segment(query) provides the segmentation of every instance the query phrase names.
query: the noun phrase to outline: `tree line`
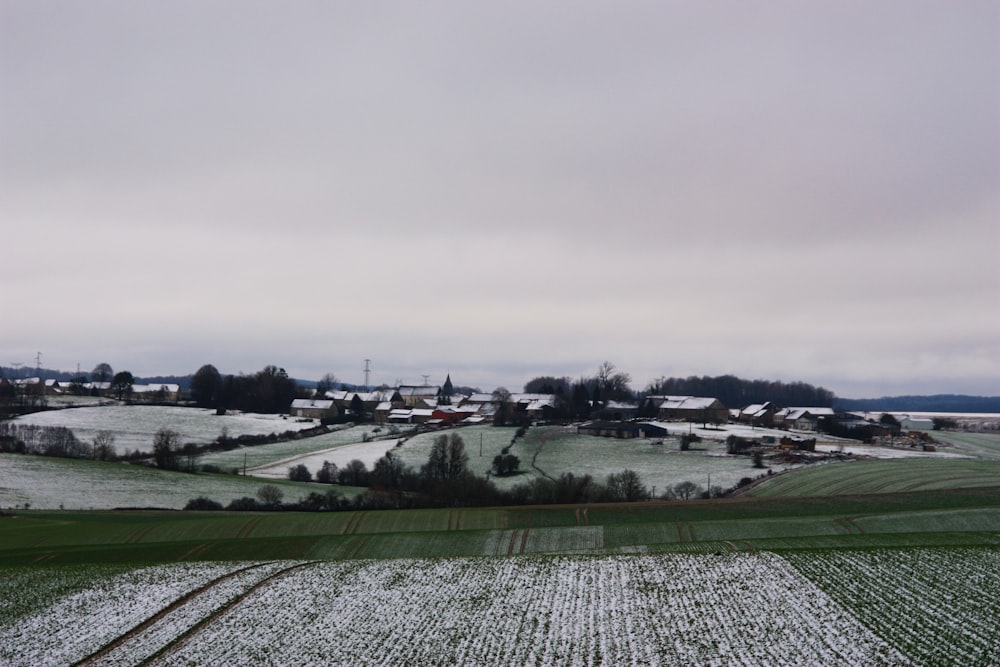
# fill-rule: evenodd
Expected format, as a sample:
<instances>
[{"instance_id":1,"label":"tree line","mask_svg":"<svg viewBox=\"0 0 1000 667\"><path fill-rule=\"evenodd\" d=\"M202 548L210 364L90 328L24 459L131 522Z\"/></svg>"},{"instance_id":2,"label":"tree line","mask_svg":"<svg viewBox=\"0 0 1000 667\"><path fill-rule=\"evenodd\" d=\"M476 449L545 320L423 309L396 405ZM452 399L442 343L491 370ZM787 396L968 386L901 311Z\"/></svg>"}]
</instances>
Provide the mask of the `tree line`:
<instances>
[{"instance_id":1,"label":"tree line","mask_svg":"<svg viewBox=\"0 0 1000 667\"><path fill-rule=\"evenodd\" d=\"M524 393L554 394L557 398L553 418L588 419L612 401L634 402L651 395L703 396L716 398L729 408L738 408L757 403L772 402L784 407L794 406L831 407L837 399L832 391L803 382L789 382L762 380L749 380L730 375L721 376L661 377L648 384L642 391L634 391L630 386L631 378L629 374L618 370L610 361L604 361L595 374L574 380L568 377L540 376L529 380L524 386Z\"/></svg>"},{"instance_id":2,"label":"tree line","mask_svg":"<svg viewBox=\"0 0 1000 667\"><path fill-rule=\"evenodd\" d=\"M820 407L832 407L836 397L832 391L803 382L794 382L788 383L761 379L749 380L730 375L715 376L692 376L685 378L670 378L662 377L649 384L644 393L648 395L685 395L715 397L728 407L737 408L753 404L769 401L784 407L797 406Z\"/></svg>"},{"instance_id":3,"label":"tree line","mask_svg":"<svg viewBox=\"0 0 1000 667\"><path fill-rule=\"evenodd\" d=\"M191 400L199 407L213 408L221 412L231 409L247 412L266 413L280 413L287 412L294 398L307 397L308 392L291 379L283 368L270 365L251 375L222 375L212 364L205 364L191 378L190 393Z\"/></svg>"}]
</instances>

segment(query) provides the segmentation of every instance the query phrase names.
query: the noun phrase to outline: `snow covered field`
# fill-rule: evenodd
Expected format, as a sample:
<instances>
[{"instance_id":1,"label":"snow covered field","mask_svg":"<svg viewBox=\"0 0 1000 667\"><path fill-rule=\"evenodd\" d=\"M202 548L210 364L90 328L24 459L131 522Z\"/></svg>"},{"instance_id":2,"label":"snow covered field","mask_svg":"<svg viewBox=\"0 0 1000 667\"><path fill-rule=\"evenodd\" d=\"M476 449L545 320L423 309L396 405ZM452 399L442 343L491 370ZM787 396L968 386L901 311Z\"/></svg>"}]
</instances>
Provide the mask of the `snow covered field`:
<instances>
[{"instance_id":1,"label":"snow covered field","mask_svg":"<svg viewBox=\"0 0 1000 667\"><path fill-rule=\"evenodd\" d=\"M388 451L393 449L397 442L396 438L366 442L357 442L312 452L308 454L290 457L276 462L272 462L248 470L248 474L257 477L272 479L287 479L289 468L295 465L305 465L315 477L326 460L342 468L355 459L361 460L370 471L373 467L376 461Z\"/></svg>"},{"instance_id":2,"label":"snow covered field","mask_svg":"<svg viewBox=\"0 0 1000 667\"><path fill-rule=\"evenodd\" d=\"M61 509L74 510L152 507L182 509L189 500L201 496L206 496L223 504L245 496L253 497L259 487L268 482L255 478L230 475L193 475L122 463L108 463L0 453L0 508L10 508L28 505L33 509ZM312 490L320 490L275 480L284 491L286 502L294 502Z\"/></svg>"},{"instance_id":3,"label":"snow covered field","mask_svg":"<svg viewBox=\"0 0 1000 667\"><path fill-rule=\"evenodd\" d=\"M73 408L40 412L17 417L14 424L32 424L42 426L62 426L68 428L83 442L91 442L98 431L110 431L115 437L114 445L119 454L133 450L151 453L155 433L162 428L168 428L180 434L180 442L206 444L215 440L224 432L233 439L242 435L263 435L308 429L316 426L317 422L298 420L279 415L246 413L232 413L217 416L214 410L171 406L111 405L107 406Z\"/></svg>"},{"instance_id":4,"label":"snow covered field","mask_svg":"<svg viewBox=\"0 0 1000 667\"><path fill-rule=\"evenodd\" d=\"M287 467L309 459L317 454L364 442L365 434L371 434L374 427L370 424L346 427L337 427L331 432L297 440L238 448L233 450L207 453L199 458L199 463L217 465L221 470L240 469L246 464L249 470L263 470L270 467L283 471L282 477L287 476ZM309 465L312 472L318 471L322 464L322 459L315 466Z\"/></svg>"},{"instance_id":5,"label":"snow covered field","mask_svg":"<svg viewBox=\"0 0 1000 667\"><path fill-rule=\"evenodd\" d=\"M0 615L0 663L55 665L79 660L111 643L104 664L136 664L167 647L151 664L358 665L462 664L519 665L712 665L716 666L998 664L1000 640L995 623L1000 585L1000 556L994 548L797 552L787 559L771 553L685 554L590 557L495 558L277 563L238 572L238 565L176 564L96 577L92 586L19 617ZM29 596L30 568L7 570L1 589Z\"/></svg>"}]
</instances>

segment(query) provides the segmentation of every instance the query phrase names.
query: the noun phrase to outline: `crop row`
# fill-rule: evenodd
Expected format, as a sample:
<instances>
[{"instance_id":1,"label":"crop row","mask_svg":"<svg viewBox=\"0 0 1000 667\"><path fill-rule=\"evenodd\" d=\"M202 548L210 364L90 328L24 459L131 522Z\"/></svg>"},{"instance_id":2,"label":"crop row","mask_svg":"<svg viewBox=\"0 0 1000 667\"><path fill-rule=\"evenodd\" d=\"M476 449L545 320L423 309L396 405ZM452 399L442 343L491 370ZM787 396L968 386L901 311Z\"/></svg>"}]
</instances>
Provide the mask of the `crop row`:
<instances>
[{"instance_id":1,"label":"crop row","mask_svg":"<svg viewBox=\"0 0 1000 667\"><path fill-rule=\"evenodd\" d=\"M178 564L140 568L120 575L106 568L77 568L50 583L43 574L60 572L54 568L10 568L0 589L17 613L0 617L0 664L72 664L100 650L99 664L136 664L151 659L161 665L213 664L350 665L462 664L571 665L633 664L764 665L822 665L1000 664L1000 638L995 621L1000 615L1000 550L985 548L915 548L891 550L790 552L782 556L763 552L640 555L438 559L249 564ZM523 529L510 529L504 545L521 545ZM44 607L26 600L34 594L53 602Z\"/></svg>"},{"instance_id":2,"label":"crop row","mask_svg":"<svg viewBox=\"0 0 1000 667\"><path fill-rule=\"evenodd\" d=\"M903 550L835 551L812 553L788 553L784 557L874 631L910 656L920 656L921 662L940 665L1000 665L1000 551L988 548L934 549L916 548Z\"/></svg>"},{"instance_id":3,"label":"crop row","mask_svg":"<svg viewBox=\"0 0 1000 667\"><path fill-rule=\"evenodd\" d=\"M320 564L294 571L249 595L174 650L162 656L157 664L345 664L355 665L466 664L570 665L629 664L778 665L821 664L906 665L908 661L782 560L771 554L684 555L370 561Z\"/></svg>"}]
</instances>

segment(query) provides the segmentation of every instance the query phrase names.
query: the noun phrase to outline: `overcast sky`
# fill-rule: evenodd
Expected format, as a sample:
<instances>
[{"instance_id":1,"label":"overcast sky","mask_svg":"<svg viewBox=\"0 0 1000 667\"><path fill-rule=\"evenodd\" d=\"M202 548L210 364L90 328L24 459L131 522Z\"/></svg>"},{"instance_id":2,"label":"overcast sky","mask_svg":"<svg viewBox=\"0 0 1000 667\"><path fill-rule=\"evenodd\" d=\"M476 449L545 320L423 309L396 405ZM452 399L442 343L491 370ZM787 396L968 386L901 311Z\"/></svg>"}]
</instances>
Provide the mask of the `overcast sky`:
<instances>
[{"instance_id":1,"label":"overcast sky","mask_svg":"<svg viewBox=\"0 0 1000 667\"><path fill-rule=\"evenodd\" d=\"M138 375L190 373L209 362L225 373L254 372L271 363L307 380L333 371L341 380L362 383L365 359L371 359L371 383L430 382L519 390L534 375L591 376L605 359L631 375L634 390L661 376L721 375L810 382L849 398L918 393L1000 394L1000 3L960 1L462 2L54 1L0 0L0 363L45 367L88 371L101 361Z\"/></svg>"}]
</instances>

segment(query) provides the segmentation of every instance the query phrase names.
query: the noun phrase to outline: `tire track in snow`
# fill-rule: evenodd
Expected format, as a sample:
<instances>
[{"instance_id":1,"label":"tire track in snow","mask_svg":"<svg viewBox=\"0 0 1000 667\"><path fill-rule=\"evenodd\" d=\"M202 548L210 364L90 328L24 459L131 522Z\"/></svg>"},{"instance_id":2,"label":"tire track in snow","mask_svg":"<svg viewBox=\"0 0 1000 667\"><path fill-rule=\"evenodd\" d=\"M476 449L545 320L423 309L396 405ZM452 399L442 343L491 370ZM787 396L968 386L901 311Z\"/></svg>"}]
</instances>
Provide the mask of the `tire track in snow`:
<instances>
[{"instance_id":1,"label":"tire track in snow","mask_svg":"<svg viewBox=\"0 0 1000 667\"><path fill-rule=\"evenodd\" d=\"M154 665L166 656L184 646L204 628L225 614L234 607L239 604L256 591L278 579L296 570L317 565L322 561L310 561L292 565L270 575L258 582L242 593L225 603L210 614L183 632L177 635L175 639L158 651L152 656L139 663L140 666Z\"/></svg>"},{"instance_id":2,"label":"tire track in snow","mask_svg":"<svg viewBox=\"0 0 1000 667\"><path fill-rule=\"evenodd\" d=\"M98 664L100 660L113 651L121 647L133 638L137 636L171 613L188 604L202 594L210 590L214 587L228 580L252 569L263 567L270 564L270 561L265 563L258 563L235 570L210 581L202 586L185 594L147 619L121 635L96 651L76 662L72 663L73 667L81 667Z\"/></svg>"}]
</instances>

